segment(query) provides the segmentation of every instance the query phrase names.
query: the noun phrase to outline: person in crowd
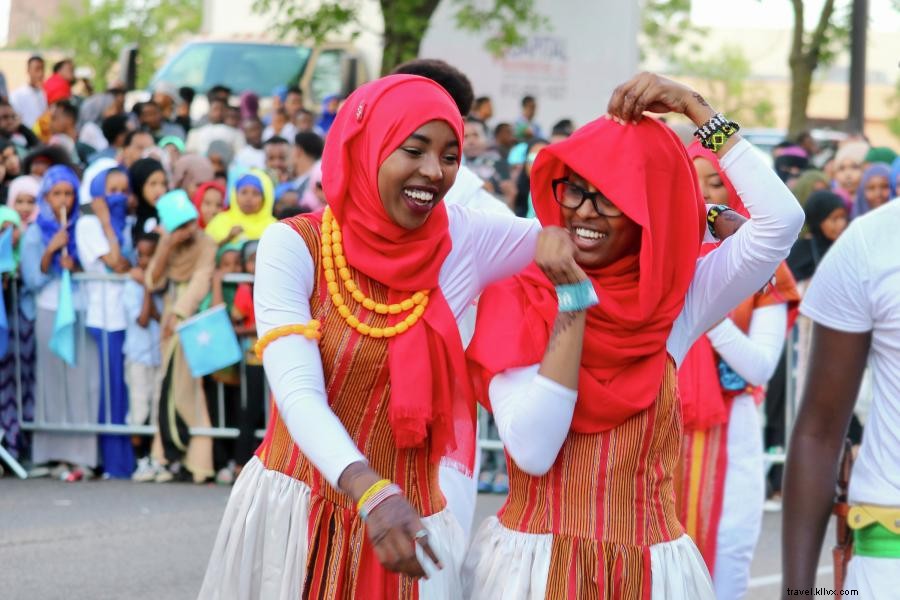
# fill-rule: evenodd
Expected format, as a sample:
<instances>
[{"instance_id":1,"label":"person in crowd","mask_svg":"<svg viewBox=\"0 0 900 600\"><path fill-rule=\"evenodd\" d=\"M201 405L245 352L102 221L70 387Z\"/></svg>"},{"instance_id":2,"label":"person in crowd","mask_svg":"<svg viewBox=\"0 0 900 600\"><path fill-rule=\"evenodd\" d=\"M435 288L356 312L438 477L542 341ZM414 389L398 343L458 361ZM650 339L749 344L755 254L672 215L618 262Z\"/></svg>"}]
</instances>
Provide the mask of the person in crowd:
<instances>
[{"instance_id":1,"label":"person in crowd","mask_svg":"<svg viewBox=\"0 0 900 600\"><path fill-rule=\"evenodd\" d=\"M123 350L125 358L125 377L128 391L129 407L127 422L131 425L158 425L158 406L162 383L160 340L160 322L163 311L163 295L151 292L145 283L147 271L159 241L159 235L155 232L142 234L135 242L136 263L124 285L122 301L126 323L125 340ZM142 482L152 481L163 471L149 454L149 448L142 438L132 439L135 454L138 458L136 468L131 477L133 481Z\"/></svg>"},{"instance_id":2,"label":"person in crowd","mask_svg":"<svg viewBox=\"0 0 900 600\"><path fill-rule=\"evenodd\" d=\"M552 143L563 140L571 136L575 129L573 121L570 119L562 119L554 124L551 130L550 142Z\"/></svg>"},{"instance_id":3,"label":"person in crowd","mask_svg":"<svg viewBox=\"0 0 900 600\"><path fill-rule=\"evenodd\" d=\"M215 95L210 102L208 121L191 129L186 140L186 149L188 153L207 155L211 144L217 141L227 144L231 151L231 157L244 145L243 135L240 129L230 126L225 122L228 105L227 101Z\"/></svg>"},{"instance_id":4,"label":"person in crowd","mask_svg":"<svg viewBox=\"0 0 900 600\"><path fill-rule=\"evenodd\" d=\"M315 115L310 111L306 109L301 109L297 114L293 122L293 124L297 133L313 133L322 136L323 132L316 127L315 121Z\"/></svg>"},{"instance_id":5,"label":"person in crowd","mask_svg":"<svg viewBox=\"0 0 900 600\"><path fill-rule=\"evenodd\" d=\"M13 107L4 99L0 98L0 137L7 139L21 148L26 149L33 149L40 145L40 141L31 129L20 122Z\"/></svg>"},{"instance_id":6,"label":"person in crowd","mask_svg":"<svg viewBox=\"0 0 900 600\"><path fill-rule=\"evenodd\" d=\"M132 229L132 240L138 239L142 234L154 231L159 226L158 213L156 207L158 200L168 189L168 179L162 163L155 159L149 158L142 158L135 162L129 169L130 188L137 201L136 212L136 222Z\"/></svg>"},{"instance_id":7,"label":"person in crowd","mask_svg":"<svg viewBox=\"0 0 900 600\"><path fill-rule=\"evenodd\" d=\"M195 92L193 88L187 86L183 86L178 89L178 96L182 102L176 103L175 110L174 122L182 126L186 133L192 129L193 123L191 117L191 107L195 96Z\"/></svg>"},{"instance_id":8,"label":"person in crowd","mask_svg":"<svg viewBox=\"0 0 900 600\"><path fill-rule=\"evenodd\" d=\"M284 108L273 111L271 123L265 128L261 137L265 142L274 137L278 137L287 140L292 139L297 135L297 130L290 118L288 113Z\"/></svg>"},{"instance_id":9,"label":"person in crowd","mask_svg":"<svg viewBox=\"0 0 900 600\"><path fill-rule=\"evenodd\" d=\"M9 98L9 102L19 116L23 125L29 129L33 127L40 116L46 112L48 104L43 86L45 75L45 61L40 55L32 55L27 62L27 72L28 80L26 84L12 91Z\"/></svg>"},{"instance_id":10,"label":"person in crowd","mask_svg":"<svg viewBox=\"0 0 900 600\"><path fill-rule=\"evenodd\" d=\"M75 64L73 59L69 58L65 58L55 63L52 67L52 74L58 76L69 84L70 86L76 84Z\"/></svg>"},{"instance_id":11,"label":"person in crowd","mask_svg":"<svg viewBox=\"0 0 900 600\"><path fill-rule=\"evenodd\" d=\"M833 507L839 460L866 366L872 371L872 408L866 423L866 433L850 474L846 522L852 531L852 556L845 572L843 593L864 598L890 598L896 595L900 564L897 525L900 497L900 448L897 443L900 390L900 330L896 316L900 311L900 235L900 203L892 202L879 210L854 220L823 258L800 307L801 314L813 321L813 347L798 416L790 440L785 473L785 507L782 523L784 589L812 588L816 581L819 555Z\"/></svg>"},{"instance_id":12,"label":"person in crowd","mask_svg":"<svg viewBox=\"0 0 900 600\"><path fill-rule=\"evenodd\" d=\"M812 192L804 206L806 235L796 241L786 261L798 285L801 295L805 295L806 290L819 264L834 243L846 229L849 220L847 207L841 196L828 190ZM786 357L782 357L767 388L765 400L766 425L764 429L764 442L767 448L783 449L787 438L785 426L786 392L788 381ZM811 341L812 325L802 314L797 320L796 362L794 388L801 391L807 374ZM780 508L783 469L776 465L770 470L768 483L772 508ZM861 425L855 417L850 435L857 445L862 437Z\"/></svg>"},{"instance_id":13,"label":"person in crowd","mask_svg":"<svg viewBox=\"0 0 900 600\"><path fill-rule=\"evenodd\" d=\"M215 170L212 163L206 157L190 154L184 154L174 165L172 172L172 183L171 187L174 189L182 189L192 198L201 184L213 180L215 174Z\"/></svg>"},{"instance_id":14,"label":"person in crowd","mask_svg":"<svg viewBox=\"0 0 900 600\"><path fill-rule=\"evenodd\" d=\"M287 119L288 123L293 123L297 116L304 106L304 98L302 89L296 86L292 86L287 89L284 100L284 109L287 115ZM290 140L291 135L283 136Z\"/></svg>"},{"instance_id":15,"label":"person in crowd","mask_svg":"<svg viewBox=\"0 0 900 600\"><path fill-rule=\"evenodd\" d=\"M233 147L223 140L214 140L210 144L205 156L213 166L213 170L216 177L226 177L235 154Z\"/></svg>"},{"instance_id":16,"label":"person in crowd","mask_svg":"<svg viewBox=\"0 0 900 600\"><path fill-rule=\"evenodd\" d=\"M44 173L38 197L39 214L22 237L21 260L23 285L35 297L35 341L36 349L35 372L41 375L36 378L35 401L36 417L47 423L66 423L93 424L97 422L99 390L99 365L96 345L89 336L76 337L75 365L69 365L51 349L56 311L59 307L60 285L63 269L72 272L79 268L75 228L79 213L78 191L79 181L73 170L65 165L54 165ZM36 431L33 436L32 461L37 464L59 461L58 476L66 481L78 481L88 476L97 465L97 436ZM84 326L81 312L82 300L78 286L73 286L72 303L75 309L75 330Z\"/></svg>"},{"instance_id":17,"label":"person in crowd","mask_svg":"<svg viewBox=\"0 0 900 600\"><path fill-rule=\"evenodd\" d=\"M519 275L487 289L480 299L475 337L467 352L484 402L492 409L509 458L510 494L498 517L487 520L474 538L463 572L465 597L567 598L596 597L695 599L715 597L708 573L695 546L678 520L672 478L682 440L675 371L695 339L766 282L785 256L802 225L802 213L771 169L735 134L716 150L725 170L753 218L723 244L698 260L700 244L708 220L729 222L732 211L706 214L695 173L681 142L667 126L641 115L646 109L684 112L700 128L717 113L694 90L647 72L616 88L609 106L610 116L588 124L568 139L543 149L532 172L535 208L544 227L533 265ZM724 136L735 133L711 124Z\"/></svg>"},{"instance_id":18,"label":"person in crowd","mask_svg":"<svg viewBox=\"0 0 900 600\"><path fill-rule=\"evenodd\" d=\"M44 82L43 86L47 101L47 109L38 118L32 128L35 134L42 142L47 143L52 135L51 128L51 122L53 114L53 108L56 103L69 100L72 96L70 83L63 78L58 73L54 73Z\"/></svg>"},{"instance_id":19,"label":"person in crowd","mask_svg":"<svg viewBox=\"0 0 900 600\"><path fill-rule=\"evenodd\" d=\"M103 159L92 164L85 172L80 194L83 204L86 196L92 207L103 202L115 239L113 244L108 238L103 223L96 213L82 215L77 221L75 229L79 263L87 274L127 273L132 268L126 257L126 221L129 184L127 172L112 159ZM83 286L87 308L85 325L100 354L98 378L106 384L100 386L98 422L102 424L125 425L129 407L128 389L125 381L124 348L127 323L123 303L124 283L119 281L87 281ZM130 438L124 435L100 434L99 443L103 470L106 476L119 479L130 479L135 467L135 460Z\"/></svg>"},{"instance_id":20,"label":"person in crowd","mask_svg":"<svg viewBox=\"0 0 900 600\"><path fill-rule=\"evenodd\" d=\"M73 161L80 165L86 165L89 157L96 153L97 149L80 141L77 126L79 116L78 109L75 105L68 101L60 101L53 106L50 127L50 131L53 136L64 136L69 144L73 146L75 150Z\"/></svg>"},{"instance_id":21,"label":"person in crowd","mask_svg":"<svg viewBox=\"0 0 900 600\"><path fill-rule=\"evenodd\" d=\"M201 229L205 229L207 224L211 222L215 216L222 212L226 209L226 187L214 181L208 181L198 185L193 195L192 200L198 212L198 225Z\"/></svg>"},{"instance_id":22,"label":"person in crowd","mask_svg":"<svg viewBox=\"0 0 900 600\"><path fill-rule=\"evenodd\" d=\"M517 144L513 128L511 124L505 122L501 122L493 129L493 144L492 148L497 151L504 160L506 160L512 147Z\"/></svg>"},{"instance_id":23,"label":"person in crowd","mask_svg":"<svg viewBox=\"0 0 900 600\"><path fill-rule=\"evenodd\" d=\"M276 219L280 220L279 215L285 211L297 206L299 206L300 196L290 181L275 186L274 192L275 202L273 210Z\"/></svg>"},{"instance_id":24,"label":"person in crowd","mask_svg":"<svg viewBox=\"0 0 900 600\"><path fill-rule=\"evenodd\" d=\"M241 111L240 107L229 104L226 110L226 115L224 123L230 127L239 130L241 126Z\"/></svg>"},{"instance_id":25,"label":"person in crowd","mask_svg":"<svg viewBox=\"0 0 900 600\"><path fill-rule=\"evenodd\" d=\"M165 152L165 157L164 164L174 165L185 155L186 147L182 138L174 136L167 136L160 139L157 145L160 151Z\"/></svg>"},{"instance_id":26,"label":"person in crowd","mask_svg":"<svg viewBox=\"0 0 900 600\"><path fill-rule=\"evenodd\" d=\"M157 207L163 233L146 274L146 287L152 292L165 291L165 305L160 323L161 335L163 381L159 401L158 429L154 437L151 456L162 468L155 478L157 482L188 479L200 484L214 476L211 438L190 435L189 427L211 427L201 380L193 378L178 340L176 329L177 323L194 315L209 290L215 268L216 244L197 225L198 213L183 190L173 190L160 198Z\"/></svg>"},{"instance_id":27,"label":"person in crowd","mask_svg":"<svg viewBox=\"0 0 900 600\"><path fill-rule=\"evenodd\" d=\"M487 134L484 122L469 116L465 121L465 137L463 151L467 167L485 182L489 192L500 193L500 177L497 166L502 160L499 154L489 149Z\"/></svg>"},{"instance_id":28,"label":"person in crowd","mask_svg":"<svg viewBox=\"0 0 900 600\"><path fill-rule=\"evenodd\" d=\"M171 136L183 140L187 137L181 126L166 119L160 106L152 100L144 102L140 103L135 106L135 112L137 116L140 128L150 133L153 137L155 142L159 142L162 138Z\"/></svg>"},{"instance_id":29,"label":"person in crowd","mask_svg":"<svg viewBox=\"0 0 900 600\"><path fill-rule=\"evenodd\" d=\"M791 188L800 205L804 206L810 195L817 191L822 191L831 189L831 181L823 171L812 169L808 169L795 179Z\"/></svg>"},{"instance_id":30,"label":"person in crowd","mask_svg":"<svg viewBox=\"0 0 900 600\"><path fill-rule=\"evenodd\" d=\"M27 175L32 175L38 177L42 177L50 167L57 165L67 166L73 168L70 154L63 148L56 146L39 146L27 154L22 162L22 172Z\"/></svg>"},{"instance_id":31,"label":"person in crowd","mask_svg":"<svg viewBox=\"0 0 900 600\"><path fill-rule=\"evenodd\" d=\"M237 154L234 160L235 164L247 169L257 168L264 169L266 162L266 152L263 147L263 140L262 135L264 126L258 118L249 118L243 122L242 126L246 144Z\"/></svg>"},{"instance_id":32,"label":"person in crowd","mask_svg":"<svg viewBox=\"0 0 900 600\"><path fill-rule=\"evenodd\" d=\"M309 212L315 212L323 208L328 204L322 186L322 174L321 161L317 161L310 169L308 179L303 193L299 199L299 206L305 209Z\"/></svg>"},{"instance_id":33,"label":"person in crowd","mask_svg":"<svg viewBox=\"0 0 900 600\"><path fill-rule=\"evenodd\" d=\"M268 175L264 171L252 170L238 178L231 193L228 209L218 214L207 225L204 232L216 242L221 245L234 242L241 242L260 239L268 226L276 221L273 215L274 199L274 186Z\"/></svg>"},{"instance_id":34,"label":"person in crowd","mask_svg":"<svg viewBox=\"0 0 900 600\"><path fill-rule=\"evenodd\" d=\"M522 141L530 141L534 139L544 139L545 137L539 124L535 121L535 117L537 110L537 104L536 100L533 96L527 95L522 98L521 105L521 113L514 123L514 129L516 138Z\"/></svg>"},{"instance_id":35,"label":"person in crowd","mask_svg":"<svg viewBox=\"0 0 900 600\"><path fill-rule=\"evenodd\" d=\"M292 158L294 179L292 185L302 199L309 188L314 167L321 159L324 149L324 140L317 134L310 132L296 134L294 141L294 145Z\"/></svg>"},{"instance_id":36,"label":"person in crowd","mask_svg":"<svg viewBox=\"0 0 900 600\"><path fill-rule=\"evenodd\" d=\"M290 162L291 146L287 139L277 136L266 139L263 147L265 155L265 169L275 185L287 182L291 179L291 175L292 171Z\"/></svg>"},{"instance_id":37,"label":"person in crowd","mask_svg":"<svg viewBox=\"0 0 900 600\"><path fill-rule=\"evenodd\" d=\"M164 122L175 124L175 120L178 107L183 101L174 85L164 82L159 82L154 85L151 101L159 107L161 113L161 117ZM182 134L186 133L182 126ZM185 139L183 134L180 139Z\"/></svg>"},{"instance_id":38,"label":"person in crowd","mask_svg":"<svg viewBox=\"0 0 900 600\"><path fill-rule=\"evenodd\" d=\"M336 116L341 99L340 95L335 94L331 94L324 97L322 101L322 111L316 124L316 126L323 137L327 135Z\"/></svg>"},{"instance_id":39,"label":"person in crowd","mask_svg":"<svg viewBox=\"0 0 900 600\"><path fill-rule=\"evenodd\" d=\"M790 187L801 173L809 168L809 158L805 150L801 147L790 142L786 141L775 148L774 153L774 168L777 175Z\"/></svg>"},{"instance_id":40,"label":"person in crowd","mask_svg":"<svg viewBox=\"0 0 900 600\"><path fill-rule=\"evenodd\" d=\"M848 141L839 147L834 159L834 180L833 191L843 198L848 212L852 210L852 206L861 180L864 160L869 148L868 142L860 141Z\"/></svg>"},{"instance_id":41,"label":"person in crowd","mask_svg":"<svg viewBox=\"0 0 900 600\"><path fill-rule=\"evenodd\" d=\"M681 457L675 477L676 497L680 522L697 545L712 576L717 599L736 600L745 597L750 576L750 564L761 529L765 488L761 426L756 405L783 354L785 335L792 325L793 316L800 298L790 271L783 262L776 271L774 281L742 302L725 318L699 338L687 353L678 372L678 383L684 429ZM695 142L688 149L688 156L692 159L704 199L709 204L728 207L749 219L749 214L715 154ZM711 252L717 245L705 243L700 254Z\"/></svg>"},{"instance_id":42,"label":"person in crowd","mask_svg":"<svg viewBox=\"0 0 900 600\"><path fill-rule=\"evenodd\" d=\"M259 96L255 93L251 91L246 91L241 94L239 102L240 114L241 123L251 120L259 120Z\"/></svg>"},{"instance_id":43,"label":"person in crowd","mask_svg":"<svg viewBox=\"0 0 900 600\"><path fill-rule=\"evenodd\" d=\"M108 92L97 94L85 99L79 107L77 128L78 134L77 141L92 147L98 152L106 150L110 144L102 129L102 123L104 119L119 114L114 95ZM98 155L96 154L88 158L88 162L92 162L92 159Z\"/></svg>"},{"instance_id":44,"label":"person in crowd","mask_svg":"<svg viewBox=\"0 0 900 600\"><path fill-rule=\"evenodd\" d=\"M441 200L454 181L464 134L459 109L440 84L418 77L392 75L358 87L338 114L325 145L324 181L330 209L269 227L258 248L254 289L257 330L265 346L259 349L275 400L266 439L237 479L199 597L219 597L225 590L244 589L246 597L299 596L334 598L368 595L381 598L460 598L458 567L465 544L458 520L447 511L439 483L439 466L444 456L471 470L474 462L474 407L467 391L464 357L455 320L486 285L523 267L533 254L537 224L444 206ZM287 556L279 579L254 577L265 555ZM343 335L324 335L317 350L314 316L328 332L356 331L348 345L339 342ZM288 522L307 524L299 536L284 535ZM310 337L283 335L285 325L305 329ZM274 514L277 498L289 498L290 510ZM339 264L347 282L328 286ZM341 311L330 310L328 287L342 307ZM415 545L423 552L424 568L416 559ZM377 491L377 504L364 504ZM362 499L365 521L356 511ZM235 552L253 546L253 553ZM346 301L338 288L347 287Z\"/></svg>"},{"instance_id":45,"label":"person in crowd","mask_svg":"<svg viewBox=\"0 0 900 600\"><path fill-rule=\"evenodd\" d=\"M891 167L881 162L875 162L864 171L859 185L851 212L850 218L854 219L885 204L897 195L896 189L891 180Z\"/></svg>"},{"instance_id":46,"label":"person in crowd","mask_svg":"<svg viewBox=\"0 0 900 600\"><path fill-rule=\"evenodd\" d=\"M20 158L13 143L0 137L0 205L5 204L8 197L8 187L13 179L21 175L22 169Z\"/></svg>"},{"instance_id":47,"label":"person in crowd","mask_svg":"<svg viewBox=\"0 0 900 600\"><path fill-rule=\"evenodd\" d=\"M21 175L11 181L7 195L6 205L16 211L19 217L21 225L23 229L32 223L37 217L39 210L37 204L37 198L40 187L40 178L30 175Z\"/></svg>"},{"instance_id":48,"label":"person in crowd","mask_svg":"<svg viewBox=\"0 0 900 600\"><path fill-rule=\"evenodd\" d=\"M124 145L121 152L121 161L124 166L129 169L139 160L143 158L144 153L155 144L152 135L148 132L137 129L127 131L123 140Z\"/></svg>"},{"instance_id":49,"label":"person in crowd","mask_svg":"<svg viewBox=\"0 0 900 600\"><path fill-rule=\"evenodd\" d=\"M821 151L821 148L813 136L811 131L805 130L796 136L794 143L805 151L807 157L811 160L815 158Z\"/></svg>"},{"instance_id":50,"label":"person in crowd","mask_svg":"<svg viewBox=\"0 0 900 600\"><path fill-rule=\"evenodd\" d=\"M480 96L475 98L469 116L482 122L487 129L488 123L494 114L493 106L491 98L487 96Z\"/></svg>"},{"instance_id":51,"label":"person in crowd","mask_svg":"<svg viewBox=\"0 0 900 600\"><path fill-rule=\"evenodd\" d=\"M89 157L88 162L90 163L101 158L112 158L124 163L124 150L126 146L126 139L132 128L129 118L126 114L120 113L103 119L100 126L103 136L108 145L102 150Z\"/></svg>"},{"instance_id":52,"label":"person in crowd","mask_svg":"<svg viewBox=\"0 0 900 600\"><path fill-rule=\"evenodd\" d=\"M898 157L897 153L892 148L882 146L878 147L870 147L863 160L864 166L867 167L877 164L882 164L890 167L892 164Z\"/></svg>"},{"instance_id":53,"label":"person in crowd","mask_svg":"<svg viewBox=\"0 0 900 600\"><path fill-rule=\"evenodd\" d=\"M241 404L241 375L238 363L219 370L203 378L203 388L211 421L216 426L236 427ZM210 292L199 307L200 311L223 305L230 316L233 311L237 284L224 280L228 275L240 273L242 269L241 256L241 245L232 243L220 247L216 256L216 268L213 274ZM237 464L235 457L235 439L213 439L213 467L216 472L215 482L222 485L231 485L234 481ZM219 385L222 391L221 407L224 412L220 415Z\"/></svg>"},{"instance_id":54,"label":"person in crowd","mask_svg":"<svg viewBox=\"0 0 900 600\"><path fill-rule=\"evenodd\" d=\"M527 143L523 167L519 172L516 183L516 193L513 204L511 207L517 216L530 218L534 218L535 214L532 204L530 179L533 165L537 157L542 150L548 146L549 142L542 139L535 139Z\"/></svg>"}]
</instances>

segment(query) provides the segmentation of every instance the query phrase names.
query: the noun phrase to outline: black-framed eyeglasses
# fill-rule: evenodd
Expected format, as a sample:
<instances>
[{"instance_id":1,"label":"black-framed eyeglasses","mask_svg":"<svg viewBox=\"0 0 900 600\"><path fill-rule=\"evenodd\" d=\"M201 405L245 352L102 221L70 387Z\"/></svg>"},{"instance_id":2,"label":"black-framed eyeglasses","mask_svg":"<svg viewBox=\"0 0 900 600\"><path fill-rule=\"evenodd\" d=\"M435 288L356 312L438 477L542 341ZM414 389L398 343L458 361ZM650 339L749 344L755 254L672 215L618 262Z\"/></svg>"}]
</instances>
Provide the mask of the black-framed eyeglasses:
<instances>
[{"instance_id":1,"label":"black-framed eyeglasses","mask_svg":"<svg viewBox=\"0 0 900 600\"><path fill-rule=\"evenodd\" d=\"M555 199L560 206L572 210L578 210L585 200L589 200L597 214L608 217L619 217L623 215L623 211L614 204L599 191L591 192L565 178L560 178L552 181L553 193Z\"/></svg>"}]
</instances>

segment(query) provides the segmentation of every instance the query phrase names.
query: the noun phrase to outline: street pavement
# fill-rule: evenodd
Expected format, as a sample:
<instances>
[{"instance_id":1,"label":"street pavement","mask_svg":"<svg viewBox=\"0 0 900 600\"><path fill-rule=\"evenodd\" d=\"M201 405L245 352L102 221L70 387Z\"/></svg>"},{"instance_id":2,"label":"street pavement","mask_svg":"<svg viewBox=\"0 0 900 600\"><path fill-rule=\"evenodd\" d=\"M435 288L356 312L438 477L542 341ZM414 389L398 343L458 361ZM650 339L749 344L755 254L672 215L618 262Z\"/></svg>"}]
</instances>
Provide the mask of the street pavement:
<instances>
[{"instance_id":1,"label":"street pavement","mask_svg":"<svg viewBox=\"0 0 900 600\"><path fill-rule=\"evenodd\" d=\"M70 484L44 479L20 481L8 475L0 480L0 598L7 600L122 600L184 600L196 598L230 489L214 485L168 484L140 484L116 481L95 481ZM753 565L749 600L771 600L780 597L780 513L767 513ZM503 500L500 496L480 495L476 523L495 512ZM827 571L820 575L817 586L831 587L830 551L833 536L830 529L820 564Z\"/></svg>"}]
</instances>

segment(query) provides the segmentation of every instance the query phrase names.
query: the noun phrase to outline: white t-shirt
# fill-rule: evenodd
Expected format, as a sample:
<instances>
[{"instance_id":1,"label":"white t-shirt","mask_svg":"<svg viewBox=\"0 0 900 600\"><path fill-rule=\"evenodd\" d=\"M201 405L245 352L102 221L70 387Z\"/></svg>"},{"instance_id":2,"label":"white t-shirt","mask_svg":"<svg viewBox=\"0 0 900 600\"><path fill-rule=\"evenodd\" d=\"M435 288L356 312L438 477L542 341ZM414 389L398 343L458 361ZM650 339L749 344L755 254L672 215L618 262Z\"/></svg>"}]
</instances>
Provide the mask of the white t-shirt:
<instances>
[{"instance_id":1,"label":"white t-shirt","mask_svg":"<svg viewBox=\"0 0 900 600\"><path fill-rule=\"evenodd\" d=\"M10 99L10 103L15 111L20 117L23 124L30 128L33 127L38 118L47 110L48 106L45 94L43 88L33 88L29 85L25 85L11 92Z\"/></svg>"},{"instance_id":2,"label":"white t-shirt","mask_svg":"<svg viewBox=\"0 0 900 600\"><path fill-rule=\"evenodd\" d=\"M87 327L99 328L108 331L124 331L127 325L123 303L124 283L117 281L85 281L82 286L87 301L86 320ZM105 275L111 272L101 258L110 252L110 247L104 233L100 220L94 215L84 215L77 220L75 230L79 261L85 273Z\"/></svg>"},{"instance_id":3,"label":"white t-shirt","mask_svg":"<svg viewBox=\"0 0 900 600\"><path fill-rule=\"evenodd\" d=\"M852 333L873 332L868 362L872 376L873 400L860 452L854 466L850 482L849 499L851 503L868 503L900 507L900 233L900 202L893 201L855 220L829 251L820 264L800 308L801 312L814 321L831 329Z\"/></svg>"}]
</instances>

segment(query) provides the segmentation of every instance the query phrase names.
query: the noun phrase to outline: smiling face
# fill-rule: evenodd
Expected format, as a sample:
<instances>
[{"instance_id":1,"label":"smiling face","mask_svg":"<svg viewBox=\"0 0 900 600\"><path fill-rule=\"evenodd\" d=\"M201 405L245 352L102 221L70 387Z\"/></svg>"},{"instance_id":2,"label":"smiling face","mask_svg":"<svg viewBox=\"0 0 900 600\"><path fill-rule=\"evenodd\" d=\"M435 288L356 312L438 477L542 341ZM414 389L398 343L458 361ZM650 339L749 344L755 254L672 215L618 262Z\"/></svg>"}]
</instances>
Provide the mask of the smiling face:
<instances>
[{"instance_id":1,"label":"smiling face","mask_svg":"<svg viewBox=\"0 0 900 600\"><path fill-rule=\"evenodd\" d=\"M575 259L580 266L592 268L601 268L609 265L628 255L636 254L640 251L642 228L624 214L616 217L609 217L598 214L590 200L585 200L578 209L560 207L564 226L569 232L577 248ZM569 181L589 192L598 192L597 188L591 184L583 177L571 171L568 175ZM613 204L609 199L604 203Z\"/></svg>"},{"instance_id":2,"label":"smiling face","mask_svg":"<svg viewBox=\"0 0 900 600\"><path fill-rule=\"evenodd\" d=\"M382 203L389 218L400 227L411 230L422 226L453 184L457 174L460 149L455 133L446 122L435 120L427 123L418 129L384 160L378 172L378 189Z\"/></svg>"},{"instance_id":3,"label":"smiling face","mask_svg":"<svg viewBox=\"0 0 900 600\"><path fill-rule=\"evenodd\" d=\"M866 201L871 209L877 208L890 201L890 187L888 178L880 176L872 176L867 181L864 190L864 194Z\"/></svg>"},{"instance_id":4,"label":"smiling face","mask_svg":"<svg viewBox=\"0 0 900 600\"><path fill-rule=\"evenodd\" d=\"M729 199L728 191L724 184L721 177L711 162L703 158L697 157L693 161L698 177L702 194L706 203L728 205Z\"/></svg>"}]
</instances>

